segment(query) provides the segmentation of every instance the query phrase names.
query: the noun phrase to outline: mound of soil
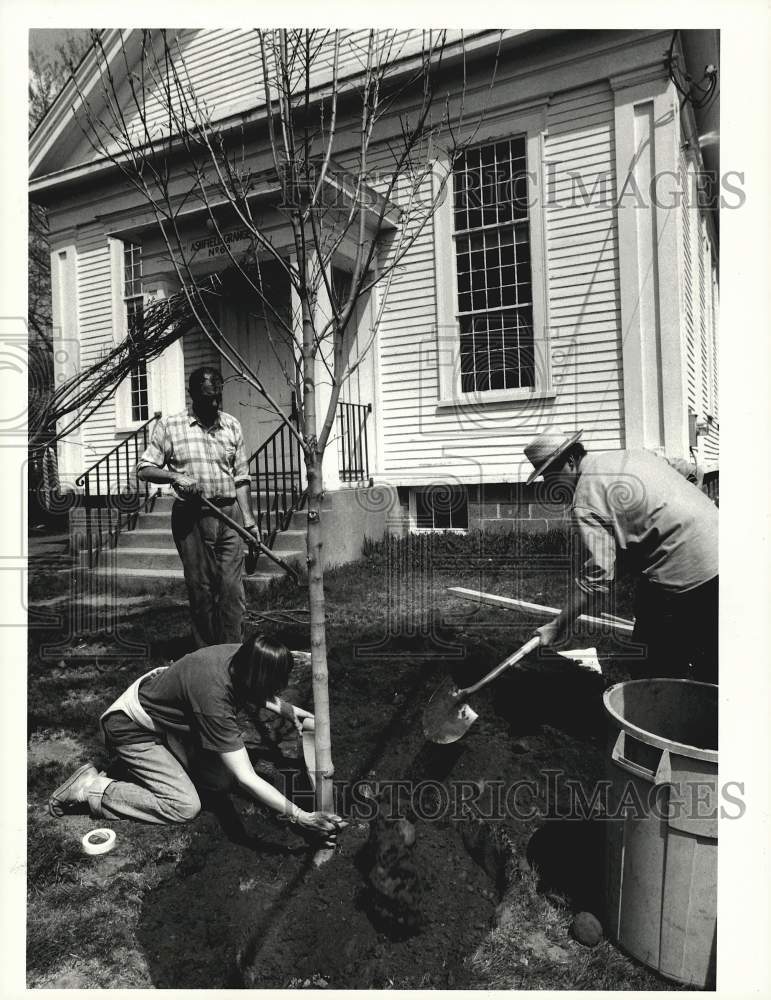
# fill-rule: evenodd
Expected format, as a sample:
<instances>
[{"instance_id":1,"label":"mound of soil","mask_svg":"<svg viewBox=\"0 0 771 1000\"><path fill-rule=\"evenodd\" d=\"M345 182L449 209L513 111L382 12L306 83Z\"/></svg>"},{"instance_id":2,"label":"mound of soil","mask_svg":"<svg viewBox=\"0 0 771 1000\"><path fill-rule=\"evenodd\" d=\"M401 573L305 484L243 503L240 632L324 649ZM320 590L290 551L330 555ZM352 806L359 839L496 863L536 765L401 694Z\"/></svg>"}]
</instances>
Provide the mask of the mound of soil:
<instances>
[{"instance_id":1,"label":"mound of soil","mask_svg":"<svg viewBox=\"0 0 771 1000\"><path fill-rule=\"evenodd\" d=\"M403 987L467 987L463 961L474 949L494 916L496 899L492 882L470 859L457 832L448 825L417 822L413 860L419 873L420 891L416 906L420 922L414 933L400 932L373 904L370 887L360 871L359 856L366 851L368 832L365 824L360 824L343 834L338 854L320 869L310 871L301 889L289 902L279 922L261 938L255 938L240 956L239 964L245 987L264 987L316 985L323 979L328 986L340 989Z\"/></svg>"}]
</instances>

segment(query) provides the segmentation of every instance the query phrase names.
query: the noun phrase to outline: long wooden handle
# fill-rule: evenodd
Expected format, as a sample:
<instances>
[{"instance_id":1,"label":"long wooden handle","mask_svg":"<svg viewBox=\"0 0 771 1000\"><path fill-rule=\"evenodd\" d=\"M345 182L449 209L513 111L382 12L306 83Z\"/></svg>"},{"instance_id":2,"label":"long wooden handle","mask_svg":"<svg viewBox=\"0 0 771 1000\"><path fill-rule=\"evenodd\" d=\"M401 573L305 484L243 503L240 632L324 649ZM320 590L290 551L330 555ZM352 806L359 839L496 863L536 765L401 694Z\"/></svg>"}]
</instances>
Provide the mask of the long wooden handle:
<instances>
[{"instance_id":1,"label":"long wooden handle","mask_svg":"<svg viewBox=\"0 0 771 1000\"><path fill-rule=\"evenodd\" d=\"M480 680L473 685L459 692L459 695L464 697L474 693L493 680L510 667L514 665L540 645L541 637L537 635L532 638Z\"/></svg>"},{"instance_id":2,"label":"long wooden handle","mask_svg":"<svg viewBox=\"0 0 771 1000\"><path fill-rule=\"evenodd\" d=\"M234 530L250 545L256 548L287 572L295 581L299 582L299 576L296 570L278 556L262 542L208 499L203 494L199 494L197 498L222 521Z\"/></svg>"},{"instance_id":3,"label":"long wooden handle","mask_svg":"<svg viewBox=\"0 0 771 1000\"><path fill-rule=\"evenodd\" d=\"M448 591L466 599L473 600L484 604L516 610L525 610L541 617L555 616L560 613L560 609L540 605L518 599L504 597L460 587L448 587ZM624 619L591 616L583 613L577 620L587 624L598 625L604 625L615 631L629 634L633 632L634 622Z\"/></svg>"}]
</instances>

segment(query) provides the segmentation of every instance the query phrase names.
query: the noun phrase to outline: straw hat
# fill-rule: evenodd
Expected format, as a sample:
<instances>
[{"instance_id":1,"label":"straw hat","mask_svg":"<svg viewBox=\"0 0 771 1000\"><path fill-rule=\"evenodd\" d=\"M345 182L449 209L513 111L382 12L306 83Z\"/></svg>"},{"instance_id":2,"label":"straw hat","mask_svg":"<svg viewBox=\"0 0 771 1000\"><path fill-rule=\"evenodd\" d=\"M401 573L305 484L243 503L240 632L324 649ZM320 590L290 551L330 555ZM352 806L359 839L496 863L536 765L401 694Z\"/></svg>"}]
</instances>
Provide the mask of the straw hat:
<instances>
[{"instance_id":1,"label":"straw hat","mask_svg":"<svg viewBox=\"0 0 771 1000\"><path fill-rule=\"evenodd\" d=\"M524 453L534 467L533 471L525 482L528 486L582 436L582 429L571 435L569 435L553 425L535 437L524 449Z\"/></svg>"}]
</instances>

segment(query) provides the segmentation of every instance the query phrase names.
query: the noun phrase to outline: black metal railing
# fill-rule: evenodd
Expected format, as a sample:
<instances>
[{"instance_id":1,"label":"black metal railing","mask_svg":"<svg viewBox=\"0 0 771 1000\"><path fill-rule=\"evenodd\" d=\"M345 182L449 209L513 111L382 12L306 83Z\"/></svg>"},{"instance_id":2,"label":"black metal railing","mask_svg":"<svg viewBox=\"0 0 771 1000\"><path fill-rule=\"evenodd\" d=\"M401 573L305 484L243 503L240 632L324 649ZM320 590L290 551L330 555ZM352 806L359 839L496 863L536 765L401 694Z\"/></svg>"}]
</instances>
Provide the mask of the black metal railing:
<instances>
[{"instance_id":1,"label":"black metal railing","mask_svg":"<svg viewBox=\"0 0 771 1000\"><path fill-rule=\"evenodd\" d=\"M340 461L339 474L341 482L370 482L367 429L367 421L372 409L372 404L355 404L341 401L338 405L338 432Z\"/></svg>"},{"instance_id":2,"label":"black metal railing","mask_svg":"<svg viewBox=\"0 0 771 1000\"><path fill-rule=\"evenodd\" d=\"M122 529L133 530L141 509L147 512L158 488L146 482L140 482L136 476L136 466L148 443L151 427L161 415L160 410L129 436L108 452L76 479L76 485L84 487L79 504L84 510L85 547L87 551L89 568L94 566L104 545L114 546Z\"/></svg>"},{"instance_id":3,"label":"black metal railing","mask_svg":"<svg viewBox=\"0 0 771 1000\"><path fill-rule=\"evenodd\" d=\"M252 484L254 513L262 536L268 545L272 544L278 531L287 529L294 511L300 509L305 498L305 473L302 449L297 438L283 422L252 455L249 460L249 470ZM290 420L297 426L294 408Z\"/></svg>"}]
</instances>

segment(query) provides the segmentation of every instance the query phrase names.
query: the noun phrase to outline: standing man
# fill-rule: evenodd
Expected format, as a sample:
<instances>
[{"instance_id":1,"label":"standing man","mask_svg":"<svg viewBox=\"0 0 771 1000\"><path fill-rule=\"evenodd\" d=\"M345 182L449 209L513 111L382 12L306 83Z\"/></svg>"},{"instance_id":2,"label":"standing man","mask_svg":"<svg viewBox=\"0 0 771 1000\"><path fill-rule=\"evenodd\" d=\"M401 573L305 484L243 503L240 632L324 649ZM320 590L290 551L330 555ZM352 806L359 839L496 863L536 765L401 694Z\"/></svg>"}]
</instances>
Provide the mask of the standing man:
<instances>
[{"instance_id":1,"label":"standing man","mask_svg":"<svg viewBox=\"0 0 771 1000\"><path fill-rule=\"evenodd\" d=\"M718 670L718 510L709 498L662 458L645 450L624 450L589 454L580 442L581 431L569 436L553 426L535 438L524 450L534 469L526 483L543 474L546 490L554 500L570 498L573 524L585 551L586 560L575 579L568 607L538 631L545 647L563 641L576 618L607 595L614 580L617 550L625 550L639 579L633 641L643 647L643 657L629 658L630 672L639 676L688 676L691 669L696 679L716 683Z\"/></svg>"},{"instance_id":2,"label":"standing man","mask_svg":"<svg viewBox=\"0 0 771 1000\"><path fill-rule=\"evenodd\" d=\"M238 519L237 506L245 528L259 538L251 505L250 481L241 425L233 416L221 411L223 377L214 367L200 367L191 373L188 387L193 410L161 418L155 424L150 442L137 465L137 478L147 482L172 485L178 497L172 508L172 533L183 565L190 606L194 639L197 647L240 642L245 605L243 584L244 544L240 536L203 505L197 497L202 494L229 516Z\"/></svg>"}]
</instances>

